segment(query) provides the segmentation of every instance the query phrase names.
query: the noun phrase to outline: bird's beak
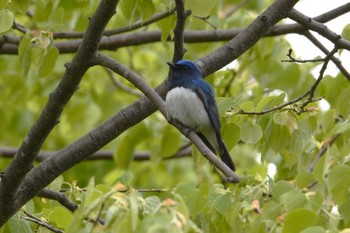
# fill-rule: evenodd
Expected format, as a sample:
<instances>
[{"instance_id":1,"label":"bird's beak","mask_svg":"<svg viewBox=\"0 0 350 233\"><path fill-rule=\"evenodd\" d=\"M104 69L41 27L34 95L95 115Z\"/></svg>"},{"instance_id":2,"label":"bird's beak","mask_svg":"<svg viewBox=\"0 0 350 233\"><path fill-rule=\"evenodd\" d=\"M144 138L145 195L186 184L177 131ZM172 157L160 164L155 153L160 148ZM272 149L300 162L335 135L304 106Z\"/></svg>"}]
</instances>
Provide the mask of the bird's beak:
<instances>
[{"instance_id":1,"label":"bird's beak","mask_svg":"<svg viewBox=\"0 0 350 233\"><path fill-rule=\"evenodd\" d=\"M170 62L167 62L167 63L172 69L176 69L176 65Z\"/></svg>"}]
</instances>

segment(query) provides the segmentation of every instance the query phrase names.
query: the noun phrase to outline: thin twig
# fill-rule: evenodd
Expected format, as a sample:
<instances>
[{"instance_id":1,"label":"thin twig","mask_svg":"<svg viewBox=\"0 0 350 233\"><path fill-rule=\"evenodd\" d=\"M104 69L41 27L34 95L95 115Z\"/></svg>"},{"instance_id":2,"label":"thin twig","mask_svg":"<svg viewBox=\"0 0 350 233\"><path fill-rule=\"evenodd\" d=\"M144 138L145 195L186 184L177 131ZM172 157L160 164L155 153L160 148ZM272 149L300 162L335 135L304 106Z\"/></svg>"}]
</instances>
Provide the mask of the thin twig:
<instances>
[{"instance_id":1,"label":"thin twig","mask_svg":"<svg viewBox=\"0 0 350 233\"><path fill-rule=\"evenodd\" d=\"M323 78L324 77L324 73L331 58L338 50L336 46L324 59L324 63L321 68L319 76L313 85L302 95L290 101L270 109L264 110L259 112L249 111L245 111L241 109L237 112L238 114L257 115L262 115L278 110L283 109L283 108L294 104L306 98L307 98L297 109L295 104L292 108L288 109L294 111L298 114L302 114L305 110L303 109L309 104L313 102L318 101L323 98L314 98L314 93L317 87Z\"/></svg>"},{"instance_id":2,"label":"thin twig","mask_svg":"<svg viewBox=\"0 0 350 233\"><path fill-rule=\"evenodd\" d=\"M315 166L318 161L325 153L334 142L339 138L340 134L337 134L334 136L329 140L328 140L324 143L319 151L315 157L313 161L309 167L308 170L309 173L312 172Z\"/></svg>"},{"instance_id":3,"label":"thin twig","mask_svg":"<svg viewBox=\"0 0 350 233\"><path fill-rule=\"evenodd\" d=\"M123 27L113 29L105 30L103 34L105 36L109 37L113 35L120 34L125 32L129 32L149 25L156 22L161 20L173 14L174 14L174 9L169 9L171 10L165 11L165 12L153 15L150 19L143 21L139 21L133 24ZM55 39L75 39L82 38L84 34L84 32L56 32L52 34Z\"/></svg>"},{"instance_id":4,"label":"thin twig","mask_svg":"<svg viewBox=\"0 0 350 233\"><path fill-rule=\"evenodd\" d=\"M311 63L318 62L324 62L325 59L324 58L318 59L308 59L304 60L303 58L303 60L295 59L292 55L292 51L294 50L290 49L289 49L287 54L285 55L289 57L289 59L281 60L281 62L286 62L303 63L308 63L313 62Z\"/></svg>"},{"instance_id":5,"label":"thin twig","mask_svg":"<svg viewBox=\"0 0 350 233\"><path fill-rule=\"evenodd\" d=\"M204 16L206 17L194 15L194 17L199 19L203 21L209 25L214 29L216 30L217 28L215 25L208 21L209 17L210 19L210 15L208 16Z\"/></svg>"},{"instance_id":6,"label":"thin twig","mask_svg":"<svg viewBox=\"0 0 350 233\"><path fill-rule=\"evenodd\" d=\"M46 228L51 231L57 233L62 233L65 232L61 230L56 228L51 224L42 220L42 219L35 217L37 216L32 215L27 212L23 210L21 211L28 217L22 216L21 217L22 219L33 222L41 226Z\"/></svg>"},{"instance_id":7,"label":"thin twig","mask_svg":"<svg viewBox=\"0 0 350 233\"><path fill-rule=\"evenodd\" d=\"M130 94L138 97L142 97L143 95L142 93L136 90L135 90L124 84L117 78L115 77L113 72L111 70L107 69L106 70L107 72L109 77L114 85L118 88Z\"/></svg>"},{"instance_id":8,"label":"thin twig","mask_svg":"<svg viewBox=\"0 0 350 233\"><path fill-rule=\"evenodd\" d=\"M329 54L329 50L314 36L311 32L307 30L303 35L308 39L325 54ZM341 61L337 58L333 56L331 59L334 64L338 67L341 72L342 72L346 79L350 81L350 74L348 70L343 66ZM349 4L350 6L350 3Z\"/></svg>"},{"instance_id":9,"label":"thin twig","mask_svg":"<svg viewBox=\"0 0 350 233\"><path fill-rule=\"evenodd\" d=\"M314 31L318 33L329 40L336 46L340 49L341 48L345 49L350 51L350 42L344 39L339 35L327 28L324 24L320 23L305 15L295 9L293 9L289 12L288 17L302 25L310 30Z\"/></svg>"}]
</instances>

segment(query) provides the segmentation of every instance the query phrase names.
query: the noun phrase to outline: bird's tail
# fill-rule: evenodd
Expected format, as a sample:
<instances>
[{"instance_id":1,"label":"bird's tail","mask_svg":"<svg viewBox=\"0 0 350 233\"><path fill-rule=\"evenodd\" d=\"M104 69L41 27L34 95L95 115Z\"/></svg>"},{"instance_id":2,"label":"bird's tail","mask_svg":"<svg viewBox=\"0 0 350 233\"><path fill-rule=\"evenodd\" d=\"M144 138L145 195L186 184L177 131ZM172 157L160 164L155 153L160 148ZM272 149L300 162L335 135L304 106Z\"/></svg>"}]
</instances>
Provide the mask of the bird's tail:
<instances>
[{"instance_id":1,"label":"bird's tail","mask_svg":"<svg viewBox=\"0 0 350 233\"><path fill-rule=\"evenodd\" d=\"M221 140L220 150L219 154L222 161L233 171L237 170L236 169L236 168L232 160L230 155L224 142L222 141Z\"/></svg>"},{"instance_id":2,"label":"bird's tail","mask_svg":"<svg viewBox=\"0 0 350 233\"><path fill-rule=\"evenodd\" d=\"M222 161L233 171L237 170L236 169L234 164L229 153L225 144L220 138L220 144L218 150L219 150L218 152ZM212 152L216 154L216 151L213 146L203 134L199 133L197 133L197 134L207 146Z\"/></svg>"}]
</instances>

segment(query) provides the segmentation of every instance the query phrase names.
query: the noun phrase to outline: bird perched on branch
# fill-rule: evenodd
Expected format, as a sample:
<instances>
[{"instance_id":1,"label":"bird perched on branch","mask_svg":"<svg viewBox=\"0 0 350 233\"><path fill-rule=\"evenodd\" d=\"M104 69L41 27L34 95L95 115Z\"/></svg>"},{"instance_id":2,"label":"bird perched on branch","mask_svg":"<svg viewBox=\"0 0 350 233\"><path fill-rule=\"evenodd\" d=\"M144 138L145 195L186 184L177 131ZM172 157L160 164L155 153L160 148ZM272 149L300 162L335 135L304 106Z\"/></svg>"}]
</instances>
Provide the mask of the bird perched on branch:
<instances>
[{"instance_id":1,"label":"bird perched on branch","mask_svg":"<svg viewBox=\"0 0 350 233\"><path fill-rule=\"evenodd\" d=\"M231 170L235 171L235 166L225 145L222 139L220 131L220 123L218 109L215 101L213 88L203 78L197 65L191 61L187 60L180 60L176 64L170 63L166 63L172 68L172 75L168 92L166 96L166 109L169 118L177 121L187 127L193 129L213 153L218 152L222 160Z\"/></svg>"}]
</instances>

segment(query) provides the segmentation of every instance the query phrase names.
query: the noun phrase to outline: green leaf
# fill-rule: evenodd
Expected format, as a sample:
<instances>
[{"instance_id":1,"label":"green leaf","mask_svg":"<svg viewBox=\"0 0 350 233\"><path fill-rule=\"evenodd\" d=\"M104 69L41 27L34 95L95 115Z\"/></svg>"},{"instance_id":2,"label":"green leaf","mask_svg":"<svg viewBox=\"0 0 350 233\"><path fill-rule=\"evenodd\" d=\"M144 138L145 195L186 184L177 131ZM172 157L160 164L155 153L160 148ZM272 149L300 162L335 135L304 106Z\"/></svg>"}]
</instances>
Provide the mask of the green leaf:
<instances>
[{"instance_id":1,"label":"green leaf","mask_svg":"<svg viewBox=\"0 0 350 233\"><path fill-rule=\"evenodd\" d=\"M121 9L122 13L124 16L129 22L130 25L133 16L134 16L137 6L137 0L124 0L120 2Z\"/></svg>"},{"instance_id":2,"label":"green leaf","mask_svg":"<svg viewBox=\"0 0 350 233\"><path fill-rule=\"evenodd\" d=\"M276 124L271 120L265 130L265 136L271 149L272 149L277 152L283 150L288 143L290 142L291 134L287 126L282 125L278 125Z\"/></svg>"},{"instance_id":3,"label":"green leaf","mask_svg":"<svg viewBox=\"0 0 350 233\"><path fill-rule=\"evenodd\" d=\"M325 233L327 232L323 227L319 226L315 226L307 228L300 232L301 233Z\"/></svg>"},{"instance_id":4,"label":"green leaf","mask_svg":"<svg viewBox=\"0 0 350 233\"><path fill-rule=\"evenodd\" d=\"M31 233L32 231L28 222L27 221L22 219L16 214L11 219L10 218L6 224L9 230L9 232L13 233L17 232L26 233Z\"/></svg>"},{"instance_id":5,"label":"green leaf","mask_svg":"<svg viewBox=\"0 0 350 233\"><path fill-rule=\"evenodd\" d=\"M338 114L340 114L344 116L349 116L350 112L349 103L350 105L349 99L350 101L350 88L347 88L340 92L340 94L337 99L337 108Z\"/></svg>"},{"instance_id":6,"label":"green leaf","mask_svg":"<svg viewBox=\"0 0 350 233\"><path fill-rule=\"evenodd\" d=\"M347 200L344 204L339 207L339 212L347 225L350 221L350 200Z\"/></svg>"},{"instance_id":7,"label":"green leaf","mask_svg":"<svg viewBox=\"0 0 350 233\"><path fill-rule=\"evenodd\" d=\"M52 46L48 49L46 54L45 55L41 65L39 69L39 75L42 76L47 76L51 73L54 68L54 67L59 55L59 52L57 48Z\"/></svg>"},{"instance_id":8,"label":"green leaf","mask_svg":"<svg viewBox=\"0 0 350 233\"><path fill-rule=\"evenodd\" d=\"M317 162L312 172L312 174L314 178L318 183L323 184L324 184L325 172L326 172L327 164L326 156L322 156Z\"/></svg>"},{"instance_id":9,"label":"green leaf","mask_svg":"<svg viewBox=\"0 0 350 233\"><path fill-rule=\"evenodd\" d=\"M148 196L150 197L146 197L145 200L146 204L145 205L144 213L149 214L153 213L156 209L161 203L161 201L159 197L157 196Z\"/></svg>"},{"instance_id":10,"label":"green leaf","mask_svg":"<svg viewBox=\"0 0 350 233\"><path fill-rule=\"evenodd\" d=\"M21 14L25 15L27 11L29 6L30 0L11 0L12 4L14 5L14 9L21 13Z\"/></svg>"},{"instance_id":11,"label":"green leaf","mask_svg":"<svg viewBox=\"0 0 350 233\"><path fill-rule=\"evenodd\" d=\"M144 21L150 18L155 12L155 8L152 0L139 0L137 6L137 7L140 12L142 19L142 21Z\"/></svg>"},{"instance_id":12,"label":"green leaf","mask_svg":"<svg viewBox=\"0 0 350 233\"><path fill-rule=\"evenodd\" d=\"M192 216L194 216L198 214L205 206L205 200L203 196L204 195L199 195L198 191L194 183L187 182L189 183L183 183L179 184L176 188L175 193L179 194L185 201L189 209Z\"/></svg>"},{"instance_id":13,"label":"green leaf","mask_svg":"<svg viewBox=\"0 0 350 233\"><path fill-rule=\"evenodd\" d=\"M280 125L287 125L289 116L288 112L284 111L285 112L276 112L273 116L274 123Z\"/></svg>"},{"instance_id":14,"label":"green leaf","mask_svg":"<svg viewBox=\"0 0 350 233\"><path fill-rule=\"evenodd\" d=\"M349 24L344 27L342 32L341 35L344 39L349 40L350 40L350 24Z\"/></svg>"},{"instance_id":15,"label":"green leaf","mask_svg":"<svg viewBox=\"0 0 350 233\"><path fill-rule=\"evenodd\" d=\"M114 154L114 158L117 162L118 168L125 169L129 166L129 164L132 160L135 148L139 143L148 138L148 134L149 134L148 130L144 123L140 123L128 131L127 130L126 134L119 143L118 147L116 149Z\"/></svg>"},{"instance_id":16,"label":"green leaf","mask_svg":"<svg viewBox=\"0 0 350 233\"><path fill-rule=\"evenodd\" d=\"M229 124L227 124L223 125L221 132L222 132L222 136L226 145L228 150L230 151L238 142L240 139L240 127L233 123Z\"/></svg>"},{"instance_id":17,"label":"green leaf","mask_svg":"<svg viewBox=\"0 0 350 233\"><path fill-rule=\"evenodd\" d=\"M61 206L57 206L55 207L54 207L52 212L51 213L50 217L50 221L54 222L58 228L65 229L67 228L72 219L72 212Z\"/></svg>"},{"instance_id":18,"label":"green leaf","mask_svg":"<svg viewBox=\"0 0 350 233\"><path fill-rule=\"evenodd\" d=\"M161 41L166 41L168 37L173 38L174 33L173 30L175 26L176 22L176 16L174 15L170 15L170 16L157 22L158 27L161 29Z\"/></svg>"},{"instance_id":19,"label":"green leaf","mask_svg":"<svg viewBox=\"0 0 350 233\"><path fill-rule=\"evenodd\" d=\"M288 213L289 212L295 209L304 207L306 205L307 201L307 199L304 194L301 193L297 191L292 190L292 191L286 193L281 196L281 202L284 206L284 207Z\"/></svg>"},{"instance_id":20,"label":"green leaf","mask_svg":"<svg viewBox=\"0 0 350 233\"><path fill-rule=\"evenodd\" d=\"M14 17L13 13L7 9L4 9L0 11L0 33L2 33L6 32L11 29L12 25L13 25Z\"/></svg>"},{"instance_id":21,"label":"green leaf","mask_svg":"<svg viewBox=\"0 0 350 233\"><path fill-rule=\"evenodd\" d=\"M21 74L25 77L27 77L30 68L31 62L31 53L30 53L32 45L31 42L31 40L28 34L24 35L26 36L23 36L20 42L18 51L19 55L19 61Z\"/></svg>"},{"instance_id":22,"label":"green leaf","mask_svg":"<svg viewBox=\"0 0 350 233\"><path fill-rule=\"evenodd\" d=\"M280 199L283 194L288 192L294 189L293 188L293 187L289 182L281 180L275 183L272 188L273 194L274 199L279 202Z\"/></svg>"},{"instance_id":23,"label":"green leaf","mask_svg":"<svg viewBox=\"0 0 350 233\"><path fill-rule=\"evenodd\" d=\"M300 190L301 189L306 188L307 186L311 184L314 179L312 174L307 172L300 172L302 173L298 173L296 177L296 184Z\"/></svg>"},{"instance_id":24,"label":"green leaf","mask_svg":"<svg viewBox=\"0 0 350 233\"><path fill-rule=\"evenodd\" d=\"M309 192L307 196L309 200L307 205L308 209L309 209L315 212L316 213L318 213L321 209L324 203L324 200L325 198L323 193L319 191L315 192L317 193L313 192Z\"/></svg>"},{"instance_id":25,"label":"green leaf","mask_svg":"<svg viewBox=\"0 0 350 233\"><path fill-rule=\"evenodd\" d=\"M187 10L191 10L192 14L198 16L209 16L216 3L216 0L193 0L189 1L185 1L185 9Z\"/></svg>"},{"instance_id":26,"label":"green leaf","mask_svg":"<svg viewBox=\"0 0 350 233\"><path fill-rule=\"evenodd\" d=\"M246 121L240 128L241 140L246 143L251 144L255 144L262 138L263 134L263 132L260 126L261 125L255 124L250 123L252 122Z\"/></svg>"},{"instance_id":27,"label":"green leaf","mask_svg":"<svg viewBox=\"0 0 350 233\"><path fill-rule=\"evenodd\" d=\"M348 200L350 184L350 179L346 179L346 177L350 177L350 166L342 165L338 165L333 168L329 173L328 178L328 184L330 188L334 200L338 205L342 205Z\"/></svg>"},{"instance_id":28,"label":"green leaf","mask_svg":"<svg viewBox=\"0 0 350 233\"><path fill-rule=\"evenodd\" d=\"M287 214L287 216L284 222L284 227L283 225L282 233L292 233L301 232L301 231L310 227L316 224L318 220L318 215L317 215L313 212L307 209L300 208L293 211Z\"/></svg>"},{"instance_id":29,"label":"green leaf","mask_svg":"<svg viewBox=\"0 0 350 233\"><path fill-rule=\"evenodd\" d=\"M223 117L227 110L233 106L234 104L234 98L232 97L218 97L216 98L218 110L220 115L221 116Z\"/></svg>"},{"instance_id":30,"label":"green leaf","mask_svg":"<svg viewBox=\"0 0 350 233\"><path fill-rule=\"evenodd\" d=\"M174 155L179 149L181 142L181 135L177 129L169 124L167 124L164 128L162 132L162 137L159 154L160 156L165 157Z\"/></svg>"}]
</instances>

